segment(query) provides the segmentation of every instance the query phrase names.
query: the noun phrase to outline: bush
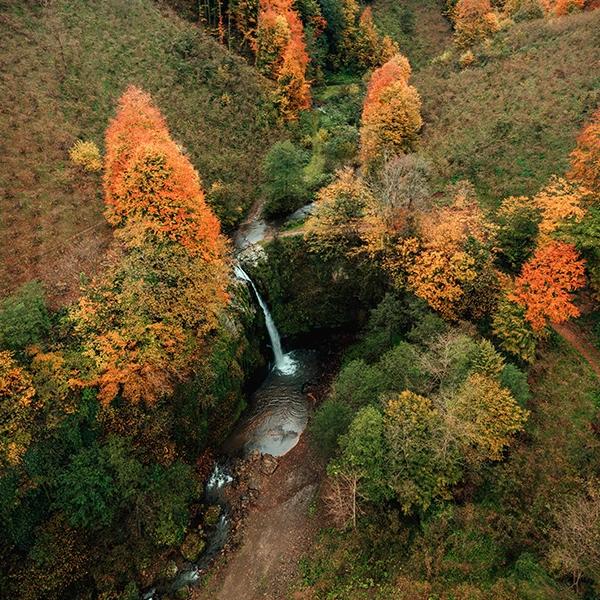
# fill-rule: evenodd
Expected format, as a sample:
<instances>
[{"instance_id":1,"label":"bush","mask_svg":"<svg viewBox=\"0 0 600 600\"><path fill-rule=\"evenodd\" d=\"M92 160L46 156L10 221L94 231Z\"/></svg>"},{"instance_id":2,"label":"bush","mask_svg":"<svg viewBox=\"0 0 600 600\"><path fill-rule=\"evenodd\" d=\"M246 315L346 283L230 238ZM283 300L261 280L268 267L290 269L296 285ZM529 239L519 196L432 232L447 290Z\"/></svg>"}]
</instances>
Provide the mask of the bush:
<instances>
[{"instance_id":1,"label":"bush","mask_svg":"<svg viewBox=\"0 0 600 600\"><path fill-rule=\"evenodd\" d=\"M264 210L265 217L274 217L286 215L301 207L308 200L308 193L304 176L304 168L307 162L307 157L305 152L295 146L290 140L273 144L264 160L263 169L265 180L263 188L267 200Z\"/></svg>"},{"instance_id":2,"label":"bush","mask_svg":"<svg viewBox=\"0 0 600 600\"><path fill-rule=\"evenodd\" d=\"M14 294L3 301L0 310L0 347L16 351L22 351L27 346L41 341L48 333L50 326L50 320L45 301L43 288L39 282L31 281L23 286Z\"/></svg>"},{"instance_id":3,"label":"bush","mask_svg":"<svg viewBox=\"0 0 600 600\"><path fill-rule=\"evenodd\" d=\"M323 455L327 457L332 456L337 448L339 436L346 433L352 420L353 414L351 407L339 399L333 398L328 398L317 410L312 421L310 429L315 444Z\"/></svg>"},{"instance_id":4,"label":"bush","mask_svg":"<svg viewBox=\"0 0 600 600\"><path fill-rule=\"evenodd\" d=\"M94 142L78 140L69 151L70 158L73 163L83 167L86 171L93 172L98 171L102 169L102 161L98 147Z\"/></svg>"},{"instance_id":5,"label":"bush","mask_svg":"<svg viewBox=\"0 0 600 600\"><path fill-rule=\"evenodd\" d=\"M379 395L384 389L385 384L383 375L377 366L371 366L367 364L362 360L353 360L345 366L338 375L334 383L332 393L332 398L349 406L355 410L373 403L377 401Z\"/></svg>"},{"instance_id":6,"label":"bush","mask_svg":"<svg viewBox=\"0 0 600 600\"><path fill-rule=\"evenodd\" d=\"M509 390L521 407L526 407L531 395L526 373L514 365L509 363L504 366L500 376L500 381L501 385Z\"/></svg>"}]
</instances>

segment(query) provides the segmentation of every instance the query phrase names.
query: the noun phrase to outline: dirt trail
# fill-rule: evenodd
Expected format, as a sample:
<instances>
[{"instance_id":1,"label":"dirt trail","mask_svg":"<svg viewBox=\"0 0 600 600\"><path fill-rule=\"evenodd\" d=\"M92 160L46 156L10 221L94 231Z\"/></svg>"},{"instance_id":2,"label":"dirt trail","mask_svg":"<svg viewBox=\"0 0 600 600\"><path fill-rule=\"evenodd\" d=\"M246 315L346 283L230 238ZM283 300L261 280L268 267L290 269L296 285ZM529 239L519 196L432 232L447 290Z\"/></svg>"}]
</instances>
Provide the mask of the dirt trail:
<instances>
[{"instance_id":1,"label":"dirt trail","mask_svg":"<svg viewBox=\"0 0 600 600\"><path fill-rule=\"evenodd\" d=\"M584 334L576 324L568 322L567 323L557 324L553 325L553 329L561 336L576 350L586 359L596 374L600 377L600 352L590 343L586 341Z\"/></svg>"},{"instance_id":2,"label":"dirt trail","mask_svg":"<svg viewBox=\"0 0 600 600\"><path fill-rule=\"evenodd\" d=\"M300 558L310 549L315 536L322 524L320 517L312 511L324 470L323 463L314 454L307 441L307 437L303 436L297 446L279 460L279 466L261 489L258 500L250 509L244 520L241 545L216 566L216 572L205 587L194 590L192 600L282 600L292 597L291 585L297 578Z\"/></svg>"}]
</instances>

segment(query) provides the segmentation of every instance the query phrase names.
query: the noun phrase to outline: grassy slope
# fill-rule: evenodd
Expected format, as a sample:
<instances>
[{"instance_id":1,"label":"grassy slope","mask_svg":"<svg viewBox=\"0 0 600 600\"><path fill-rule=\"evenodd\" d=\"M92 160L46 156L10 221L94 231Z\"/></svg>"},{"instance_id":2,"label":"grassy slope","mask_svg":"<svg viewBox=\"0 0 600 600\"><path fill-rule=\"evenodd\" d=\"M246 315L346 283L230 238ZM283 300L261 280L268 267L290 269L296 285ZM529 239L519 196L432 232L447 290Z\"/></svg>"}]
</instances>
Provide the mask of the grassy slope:
<instances>
[{"instance_id":1,"label":"grassy slope","mask_svg":"<svg viewBox=\"0 0 600 600\"><path fill-rule=\"evenodd\" d=\"M545 183L551 174L564 172L579 129L600 100L600 11L545 21L541 20L518 24L497 35L489 47L477 51L478 65L462 71L448 64L431 65L415 74L414 81L423 99L423 116L426 124L422 136L422 150L433 159L441 180L466 177L475 183L485 201L493 205L507 195L534 193Z\"/></svg>"},{"instance_id":2,"label":"grassy slope","mask_svg":"<svg viewBox=\"0 0 600 600\"><path fill-rule=\"evenodd\" d=\"M389 35L399 44L401 52L409 58L413 69L417 70L429 64L434 57L440 54L451 39L451 29L448 20L444 18L440 0L404 0L400 2L396 0L375 0L372 5L375 22L381 31Z\"/></svg>"},{"instance_id":3,"label":"grassy slope","mask_svg":"<svg viewBox=\"0 0 600 600\"><path fill-rule=\"evenodd\" d=\"M80 272L93 273L98 267L111 234L102 217L101 176L85 174L68 163L68 149L77 138L92 139L102 147L104 131L120 94L132 82L149 90L166 117L173 136L185 147L207 186L218 179L231 186L230 200L214 205L217 211L230 222L237 220L253 199L259 162L268 142L271 129L264 116L271 110L266 104L267 83L240 59L234 57L187 22L158 9L151 0L57 0L44 9L34 2L0 2L0 23L3 33L0 51L2 107L0 117L0 251L0 297L24 281L38 277L46 283L52 299L59 304L76 294Z\"/></svg>"}]
</instances>

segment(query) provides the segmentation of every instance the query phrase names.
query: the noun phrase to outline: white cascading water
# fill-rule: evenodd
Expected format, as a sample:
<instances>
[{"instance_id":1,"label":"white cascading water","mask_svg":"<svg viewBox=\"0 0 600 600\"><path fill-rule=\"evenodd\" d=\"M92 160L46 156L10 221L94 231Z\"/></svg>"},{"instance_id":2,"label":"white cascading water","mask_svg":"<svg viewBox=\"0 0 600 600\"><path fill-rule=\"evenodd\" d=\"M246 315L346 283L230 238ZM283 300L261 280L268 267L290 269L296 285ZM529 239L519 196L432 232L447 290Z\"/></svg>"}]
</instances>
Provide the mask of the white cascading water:
<instances>
[{"instance_id":1,"label":"white cascading water","mask_svg":"<svg viewBox=\"0 0 600 600\"><path fill-rule=\"evenodd\" d=\"M248 282L253 289L264 315L267 330L270 340L274 355L275 364L275 368L282 373L286 374L290 374L294 372L296 366L293 360L290 356L283 353L280 336L266 304L257 289L254 283L243 269L238 264L234 268L235 275L241 280Z\"/></svg>"}]
</instances>

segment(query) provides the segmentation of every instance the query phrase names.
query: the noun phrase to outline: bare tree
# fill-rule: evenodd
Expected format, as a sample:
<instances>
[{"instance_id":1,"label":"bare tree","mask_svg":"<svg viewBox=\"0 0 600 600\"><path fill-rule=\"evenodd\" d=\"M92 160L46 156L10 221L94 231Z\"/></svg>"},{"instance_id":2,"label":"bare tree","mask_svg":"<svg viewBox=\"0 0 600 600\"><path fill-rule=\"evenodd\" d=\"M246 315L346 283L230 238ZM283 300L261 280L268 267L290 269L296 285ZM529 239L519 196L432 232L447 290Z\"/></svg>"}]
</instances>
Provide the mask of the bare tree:
<instances>
[{"instance_id":1,"label":"bare tree","mask_svg":"<svg viewBox=\"0 0 600 600\"><path fill-rule=\"evenodd\" d=\"M340 528L344 528L350 525L356 529L357 518L362 512L358 503L358 488L359 476L356 474L339 473L328 478L325 492L323 497L330 515L333 519L335 524Z\"/></svg>"},{"instance_id":2,"label":"bare tree","mask_svg":"<svg viewBox=\"0 0 600 600\"><path fill-rule=\"evenodd\" d=\"M550 564L559 572L572 578L574 587L578 590L582 579L587 578L592 580L596 586L600 585L600 489L596 480L589 485L588 494L573 498L556 513L557 527L552 536L552 544L549 555Z\"/></svg>"}]
</instances>

